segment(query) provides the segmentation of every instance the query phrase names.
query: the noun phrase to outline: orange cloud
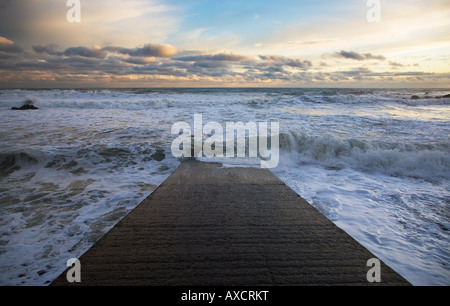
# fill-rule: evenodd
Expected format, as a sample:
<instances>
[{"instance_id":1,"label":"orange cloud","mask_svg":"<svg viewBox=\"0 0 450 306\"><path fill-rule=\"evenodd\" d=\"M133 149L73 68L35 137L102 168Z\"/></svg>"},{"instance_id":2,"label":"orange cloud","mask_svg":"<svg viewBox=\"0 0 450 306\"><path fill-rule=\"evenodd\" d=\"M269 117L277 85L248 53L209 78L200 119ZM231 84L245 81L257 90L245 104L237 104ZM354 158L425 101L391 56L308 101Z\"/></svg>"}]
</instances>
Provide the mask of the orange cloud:
<instances>
[{"instance_id":1,"label":"orange cloud","mask_svg":"<svg viewBox=\"0 0 450 306\"><path fill-rule=\"evenodd\" d=\"M6 38L0 36L0 44L13 45L14 43L14 42Z\"/></svg>"}]
</instances>

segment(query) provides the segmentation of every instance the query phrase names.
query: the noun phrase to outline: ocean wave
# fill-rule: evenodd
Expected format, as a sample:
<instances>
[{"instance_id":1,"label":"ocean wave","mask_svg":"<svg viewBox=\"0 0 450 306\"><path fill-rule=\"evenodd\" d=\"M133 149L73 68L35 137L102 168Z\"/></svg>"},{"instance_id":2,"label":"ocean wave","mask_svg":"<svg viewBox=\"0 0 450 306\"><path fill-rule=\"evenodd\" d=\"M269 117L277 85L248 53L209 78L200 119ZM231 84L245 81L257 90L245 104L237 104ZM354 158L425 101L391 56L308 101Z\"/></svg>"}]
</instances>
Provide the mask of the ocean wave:
<instances>
[{"instance_id":1,"label":"ocean wave","mask_svg":"<svg viewBox=\"0 0 450 306\"><path fill-rule=\"evenodd\" d=\"M359 90L343 90L345 89L332 91L328 90L322 91L315 90L299 92L294 92L290 95L283 96L279 101L280 104L287 105L307 103L316 104L325 104L364 105L391 104L397 104L409 106L429 106L450 105L450 98L447 92L443 91L429 92L403 91Z\"/></svg>"},{"instance_id":2,"label":"ocean wave","mask_svg":"<svg viewBox=\"0 0 450 306\"><path fill-rule=\"evenodd\" d=\"M418 98L408 98L396 100L397 103L400 104L408 106L441 106L450 105L450 98L446 98L442 96L431 97L429 96L414 96Z\"/></svg>"},{"instance_id":3,"label":"ocean wave","mask_svg":"<svg viewBox=\"0 0 450 306\"><path fill-rule=\"evenodd\" d=\"M151 163L157 165L161 162L165 161L170 154L167 147L161 144L139 143L133 143L131 144L116 144L118 145L104 144L86 145L81 148L73 148L66 150L51 150L51 152L47 152L36 150L20 150L0 153L0 177L6 177L18 171L27 172L43 169L68 172L76 176L106 168L112 171L129 167L134 168L142 167L146 164Z\"/></svg>"},{"instance_id":4,"label":"ocean wave","mask_svg":"<svg viewBox=\"0 0 450 306\"><path fill-rule=\"evenodd\" d=\"M291 132L280 134L280 148L285 157L293 161L306 164L318 164L331 169L338 169L351 168L363 171L378 172L394 176L403 176L427 179L435 179L439 177L450 178L450 146L446 143L437 143L427 144L421 143L411 144L379 142L354 139L356 138L342 139L332 135L314 136L302 133Z\"/></svg>"},{"instance_id":5,"label":"ocean wave","mask_svg":"<svg viewBox=\"0 0 450 306\"><path fill-rule=\"evenodd\" d=\"M41 109L61 108L78 109L123 109L136 110L162 108L167 106L166 100L164 95L160 95L154 92L150 93L141 94L122 92L110 90L41 90L37 91L29 90L4 90L0 103L0 108L7 108L18 107L28 100Z\"/></svg>"},{"instance_id":6,"label":"ocean wave","mask_svg":"<svg viewBox=\"0 0 450 306\"><path fill-rule=\"evenodd\" d=\"M183 89L89 89L22 90L16 89L12 90L1 90L0 108L20 107L24 101L31 100L37 107L41 108L116 109L139 110L161 108L168 108L176 106L187 107L194 105L210 106L240 104L249 106L253 108L263 108L280 105L316 104L321 105L325 104L360 105L395 104L413 106L450 105L450 100L446 91L421 92L417 91L355 90L345 89L335 90L327 89L323 90L315 89L268 89L264 90L250 89Z\"/></svg>"},{"instance_id":7,"label":"ocean wave","mask_svg":"<svg viewBox=\"0 0 450 306\"><path fill-rule=\"evenodd\" d=\"M8 175L16 171L20 170L24 167L32 166L38 164L38 160L29 153L21 152L13 152L9 153L0 153L0 177Z\"/></svg>"},{"instance_id":8,"label":"ocean wave","mask_svg":"<svg viewBox=\"0 0 450 306\"><path fill-rule=\"evenodd\" d=\"M132 90L125 90L121 91L111 90L42 90L38 91L28 90L3 90L0 102L0 108L9 109L22 106L27 101L42 109L64 108L71 109L109 109L132 110L142 110L161 109L179 107L204 106L209 107L213 105L229 105L242 104L258 108L263 106L268 102L277 98L275 97L266 97L265 94L243 93L239 92L226 94L217 96L212 100L208 92L191 92L185 93L174 91Z\"/></svg>"}]
</instances>

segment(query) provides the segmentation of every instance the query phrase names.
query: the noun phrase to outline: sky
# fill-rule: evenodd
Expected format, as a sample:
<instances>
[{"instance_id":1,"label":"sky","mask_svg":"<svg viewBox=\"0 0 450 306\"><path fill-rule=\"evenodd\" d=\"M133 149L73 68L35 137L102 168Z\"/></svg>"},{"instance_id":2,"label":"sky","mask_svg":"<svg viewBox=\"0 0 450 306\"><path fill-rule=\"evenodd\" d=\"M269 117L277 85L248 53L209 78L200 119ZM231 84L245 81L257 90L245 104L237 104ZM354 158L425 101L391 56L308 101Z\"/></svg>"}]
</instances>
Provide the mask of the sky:
<instances>
[{"instance_id":1,"label":"sky","mask_svg":"<svg viewBox=\"0 0 450 306\"><path fill-rule=\"evenodd\" d=\"M67 6L67 0L0 0L0 88L131 87L347 87L450 88L450 1L444 0L234 0L80 0L80 22L71 22L67 15L74 17L72 6ZM380 17L378 22L371 17Z\"/></svg>"}]
</instances>

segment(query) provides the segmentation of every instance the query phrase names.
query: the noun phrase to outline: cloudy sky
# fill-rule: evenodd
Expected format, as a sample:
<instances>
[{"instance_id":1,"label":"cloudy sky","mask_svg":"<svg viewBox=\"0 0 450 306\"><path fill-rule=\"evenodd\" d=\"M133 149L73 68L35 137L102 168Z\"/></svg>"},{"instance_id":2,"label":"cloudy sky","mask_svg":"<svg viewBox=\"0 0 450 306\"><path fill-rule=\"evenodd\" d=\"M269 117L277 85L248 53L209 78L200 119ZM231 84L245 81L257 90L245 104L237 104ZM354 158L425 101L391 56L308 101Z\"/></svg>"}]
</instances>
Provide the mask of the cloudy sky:
<instances>
[{"instance_id":1,"label":"cloudy sky","mask_svg":"<svg viewBox=\"0 0 450 306\"><path fill-rule=\"evenodd\" d=\"M373 16L375 6L368 6L368 0L219 0L81 0L81 22L69 23L67 0L0 0L0 87L218 87L227 86L252 87L450 87L450 0L380 0L380 22L369 22L367 15Z\"/></svg>"}]
</instances>

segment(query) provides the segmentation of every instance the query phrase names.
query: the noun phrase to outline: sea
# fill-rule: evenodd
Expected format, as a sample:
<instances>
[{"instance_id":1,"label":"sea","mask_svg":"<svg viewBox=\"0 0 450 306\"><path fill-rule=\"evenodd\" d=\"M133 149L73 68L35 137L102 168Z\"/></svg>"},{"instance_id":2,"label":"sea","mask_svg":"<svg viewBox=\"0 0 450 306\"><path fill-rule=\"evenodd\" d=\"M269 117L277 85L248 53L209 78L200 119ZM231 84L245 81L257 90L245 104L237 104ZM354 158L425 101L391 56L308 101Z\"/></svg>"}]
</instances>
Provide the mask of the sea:
<instances>
[{"instance_id":1,"label":"sea","mask_svg":"<svg viewBox=\"0 0 450 306\"><path fill-rule=\"evenodd\" d=\"M449 286L450 282L450 103L449 89L321 89L283 88L180 88L146 89L0 89L0 285L46 286L64 271L69 258L78 258L153 191L181 164L182 160L173 156L171 146L177 135L172 134L172 127L177 122L193 123L195 114L202 115L203 123L210 122L275 122L279 123L279 164L271 171L324 215L414 285ZM254 160L243 158L227 158L225 166L255 167ZM23 111L10 110L28 103L40 109ZM215 159L202 158L206 163Z\"/></svg>"}]
</instances>

